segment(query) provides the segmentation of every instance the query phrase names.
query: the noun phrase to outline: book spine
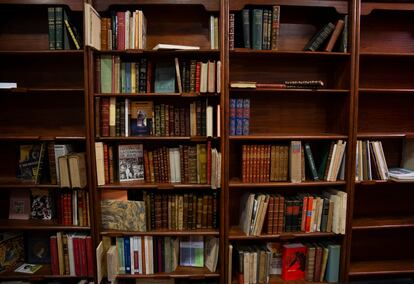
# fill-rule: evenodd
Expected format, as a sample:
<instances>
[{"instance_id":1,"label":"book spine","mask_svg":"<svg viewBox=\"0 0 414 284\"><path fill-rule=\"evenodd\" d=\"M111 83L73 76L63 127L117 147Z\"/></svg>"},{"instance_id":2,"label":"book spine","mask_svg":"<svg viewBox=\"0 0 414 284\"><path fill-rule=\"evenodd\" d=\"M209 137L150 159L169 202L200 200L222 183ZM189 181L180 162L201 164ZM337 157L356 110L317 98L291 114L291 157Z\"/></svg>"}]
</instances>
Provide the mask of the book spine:
<instances>
[{"instance_id":1,"label":"book spine","mask_svg":"<svg viewBox=\"0 0 414 284\"><path fill-rule=\"evenodd\" d=\"M243 104L244 100L240 98L241 99L236 99L236 105L235 110L236 114L235 119L236 120L235 127L235 135L243 135Z\"/></svg>"},{"instance_id":2,"label":"book spine","mask_svg":"<svg viewBox=\"0 0 414 284\"><path fill-rule=\"evenodd\" d=\"M50 50L54 50L56 49L56 45L55 28L56 30L55 21L55 8L53 7L49 7L48 10L48 34L49 48Z\"/></svg>"},{"instance_id":3,"label":"book spine","mask_svg":"<svg viewBox=\"0 0 414 284\"><path fill-rule=\"evenodd\" d=\"M87 265L87 273L88 277L93 277L94 273L94 268L93 255L93 251L92 240L91 236L87 236L86 239L86 247Z\"/></svg>"},{"instance_id":4,"label":"book spine","mask_svg":"<svg viewBox=\"0 0 414 284\"><path fill-rule=\"evenodd\" d=\"M262 34L263 28L263 10L261 9L253 9L252 14L252 48L257 50L261 50L262 48L262 38L263 32Z\"/></svg>"},{"instance_id":5,"label":"book spine","mask_svg":"<svg viewBox=\"0 0 414 284\"><path fill-rule=\"evenodd\" d=\"M59 262L58 253L57 240L56 236L51 236L50 239L50 247L51 265L51 269L52 275L59 275Z\"/></svg>"},{"instance_id":6,"label":"book spine","mask_svg":"<svg viewBox=\"0 0 414 284\"><path fill-rule=\"evenodd\" d=\"M305 50L314 51L318 50L326 39L327 39L334 29L335 27L332 23L328 23L323 29L320 33L317 34L316 38L312 39L310 43L305 48Z\"/></svg>"},{"instance_id":7,"label":"book spine","mask_svg":"<svg viewBox=\"0 0 414 284\"><path fill-rule=\"evenodd\" d=\"M55 47L58 51L59 50L63 49L63 8L61 7L56 7L55 10Z\"/></svg>"},{"instance_id":8,"label":"book spine","mask_svg":"<svg viewBox=\"0 0 414 284\"><path fill-rule=\"evenodd\" d=\"M279 43L279 39L280 21L280 6L273 6L272 25L271 47L272 50L278 50Z\"/></svg>"},{"instance_id":9,"label":"book spine","mask_svg":"<svg viewBox=\"0 0 414 284\"><path fill-rule=\"evenodd\" d=\"M234 50L234 46L235 28L235 15L234 13L230 13L229 16L229 46L230 50Z\"/></svg>"},{"instance_id":10,"label":"book spine","mask_svg":"<svg viewBox=\"0 0 414 284\"><path fill-rule=\"evenodd\" d=\"M245 135L249 135L250 116L250 100L249 98L245 98L244 100L243 98L243 113L242 134Z\"/></svg>"},{"instance_id":11,"label":"book spine","mask_svg":"<svg viewBox=\"0 0 414 284\"><path fill-rule=\"evenodd\" d=\"M310 167L313 178L314 181L318 181L319 179L315 164L312 153L309 143L305 143L305 148L306 154L308 161L309 167Z\"/></svg>"},{"instance_id":12,"label":"book spine","mask_svg":"<svg viewBox=\"0 0 414 284\"><path fill-rule=\"evenodd\" d=\"M236 135L236 99L231 98L230 101L230 135L232 136Z\"/></svg>"},{"instance_id":13,"label":"book spine","mask_svg":"<svg viewBox=\"0 0 414 284\"><path fill-rule=\"evenodd\" d=\"M243 37L244 47L247 48L251 48L250 37L250 11L247 9L243 9L242 13L243 23Z\"/></svg>"}]
</instances>

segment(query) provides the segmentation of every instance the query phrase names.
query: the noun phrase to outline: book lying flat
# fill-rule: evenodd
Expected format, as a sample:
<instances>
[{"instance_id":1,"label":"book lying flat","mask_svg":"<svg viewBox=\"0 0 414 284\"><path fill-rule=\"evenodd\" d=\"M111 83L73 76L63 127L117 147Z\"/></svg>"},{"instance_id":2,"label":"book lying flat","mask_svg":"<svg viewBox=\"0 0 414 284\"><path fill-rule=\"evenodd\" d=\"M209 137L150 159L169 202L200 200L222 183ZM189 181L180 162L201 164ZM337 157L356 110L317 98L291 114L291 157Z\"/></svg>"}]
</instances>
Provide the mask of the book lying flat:
<instances>
[{"instance_id":1,"label":"book lying flat","mask_svg":"<svg viewBox=\"0 0 414 284\"><path fill-rule=\"evenodd\" d=\"M17 83L11 82L0 82L0 89L6 89L17 88Z\"/></svg>"},{"instance_id":2,"label":"book lying flat","mask_svg":"<svg viewBox=\"0 0 414 284\"><path fill-rule=\"evenodd\" d=\"M201 48L198 46L188 46L182 45L164 44L158 44L152 49L155 50L198 50Z\"/></svg>"}]
</instances>

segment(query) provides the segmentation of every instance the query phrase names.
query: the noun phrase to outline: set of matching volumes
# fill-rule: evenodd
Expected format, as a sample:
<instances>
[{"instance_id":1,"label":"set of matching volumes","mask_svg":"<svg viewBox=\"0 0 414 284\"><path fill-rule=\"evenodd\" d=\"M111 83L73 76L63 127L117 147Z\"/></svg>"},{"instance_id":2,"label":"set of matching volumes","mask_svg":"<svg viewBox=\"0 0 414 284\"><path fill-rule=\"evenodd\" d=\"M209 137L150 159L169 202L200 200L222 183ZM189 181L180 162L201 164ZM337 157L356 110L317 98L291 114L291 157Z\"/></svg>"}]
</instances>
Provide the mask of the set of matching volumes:
<instances>
[{"instance_id":1,"label":"set of matching volumes","mask_svg":"<svg viewBox=\"0 0 414 284\"><path fill-rule=\"evenodd\" d=\"M289 177L290 182L298 183L306 180L305 162L309 169L311 179L315 181L325 180L326 181L335 181L339 178L343 181L345 172L345 155L346 141L339 140L336 142L332 141L329 147L324 147L326 148L320 160L319 167L317 166L309 143L305 143L303 148L301 141L291 141L290 146L284 145L242 145L242 182L247 183L258 183L280 181L287 181Z\"/></svg>"},{"instance_id":2,"label":"set of matching volumes","mask_svg":"<svg viewBox=\"0 0 414 284\"><path fill-rule=\"evenodd\" d=\"M373 180L388 180L389 176L387 163L385 157L381 141L373 141L365 140L367 141L358 140L356 150L356 181Z\"/></svg>"},{"instance_id":3,"label":"set of matching volumes","mask_svg":"<svg viewBox=\"0 0 414 284\"><path fill-rule=\"evenodd\" d=\"M68 17L67 12L63 7L48 7L48 26L49 48L51 50L64 50L75 49L79 50L82 44L80 36L75 27L70 21Z\"/></svg>"},{"instance_id":4,"label":"set of matching volumes","mask_svg":"<svg viewBox=\"0 0 414 284\"><path fill-rule=\"evenodd\" d=\"M331 241L316 243L268 243L265 245L253 246L235 245L235 252L233 256L236 269L236 276L239 284L260 284L269 283L271 275L281 275L282 280L305 280L311 282L327 282L331 283L338 282L339 274L340 250L341 246ZM233 245L230 245L230 251L233 252Z\"/></svg>"},{"instance_id":5,"label":"set of matching volumes","mask_svg":"<svg viewBox=\"0 0 414 284\"><path fill-rule=\"evenodd\" d=\"M95 93L130 93L134 94L139 93L184 93L202 94L205 93L221 93L221 62L212 60L206 62L194 60L182 60L181 63L177 57L174 61L153 62L144 57L135 62L121 62L120 56L102 55L95 60L96 70Z\"/></svg>"},{"instance_id":6,"label":"set of matching volumes","mask_svg":"<svg viewBox=\"0 0 414 284\"><path fill-rule=\"evenodd\" d=\"M230 135L237 136L244 135L249 135L250 117L250 98L230 98Z\"/></svg>"},{"instance_id":7,"label":"set of matching volumes","mask_svg":"<svg viewBox=\"0 0 414 284\"><path fill-rule=\"evenodd\" d=\"M210 15L210 48L213 49L219 49L219 40L220 36L219 35L219 18L218 16Z\"/></svg>"},{"instance_id":8,"label":"set of matching volumes","mask_svg":"<svg viewBox=\"0 0 414 284\"><path fill-rule=\"evenodd\" d=\"M58 208L57 215L58 223L63 225L84 226L89 226L90 221L89 220L90 213L89 202L89 196L87 192L83 190L74 190L70 192L62 192L58 193L57 200Z\"/></svg>"},{"instance_id":9,"label":"set of matching volumes","mask_svg":"<svg viewBox=\"0 0 414 284\"><path fill-rule=\"evenodd\" d=\"M259 50L277 50L279 42L280 14L280 6L273 6L272 9L242 9L242 16L243 48L251 48ZM230 49L234 49L235 31L235 14L230 14L229 33L229 39Z\"/></svg>"},{"instance_id":10,"label":"set of matching volumes","mask_svg":"<svg viewBox=\"0 0 414 284\"><path fill-rule=\"evenodd\" d=\"M220 105L213 106L208 104L208 100L198 100L192 103L170 104L156 104L152 101L132 101L129 99L121 99L113 97L97 97L95 104L96 109L95 130L97 136L106 137L153 136L185 137L191 136L220 137ZM217 126L214 134L214 122ZM217 110L214 115L214 108Z\"/></svg>"},{"instance_id":11,"label":"set of matching volumes","mask_svg":"<svg viewBox=\"0 0 414 284\"><path fill-rule=\"evenodd\" d=\"M308 233L317 232L332 232L336 234L345 234L347 193L333 189L325 192L319 195L303 193L293 196L284 196L272 194L264 194L260 193L256 194L251 193L244 195L241 201L241 208L244 208L241 213L240 222L240 229L247 235L260 235L263 233L270 235L275 235L287 232L304 232Z\"/></svg>"},{"instance_id":12,"label":"set of matching volumes","mask_svg":"<svg viewBox=\"0 0 414 284\"><path fill-rule=\"evenodd\" d=\"M101 50L116 50L139 49L146 49L147 20L142 11L140 9L135 11L127 11L123 12L112 11L110 18L101 17Z\"/></svg>"},{"instance_id":13,"label":"set of matching volumes","mask_svg":"<svg viewBox=\"0 0 414 284\"><path fill-rule=\"evenodd\" d=\"M217 191L210 194L159 194L152 192L144 192L143 199L145 203L146 213L146 222L148 231L155 230L184 230L207 229L214 229L218 227L218 206Z\"/></svg>"},{"instance_id":14,"label":"set of matching volumes","mask_svg":"<svg viewBox=\"0 0 414 284\"><path fill-rule=\"evenodd\" d=\"M304 49L306 51L317 51L322 49L323 51L330 52L333 50L335 46L338 46L338 51L343 52L347 52L348 38L348 15L345 15L345 20L339 19L335 25L330 22L320 29L310 40L306 45ZM341 38L339 44L337 44L339 38Z\"/></svg>"},{"instance_id":15,"label":"set of matching volumes","mask_svg":"<svg viewBox=\"0 0 414 284\"><path fill-rule=\"evenodd\" d=\"M175 147L157 147L145 149L142 144L118 145L119 148L99 142L95 143L97 173L98 181L98 185L102 185L118 181L122 182L129 181L139 181L149 183L173 183L196 184L209 184L213 189L221 187L221 155L216 148L212 148L210 140L206 144L186 145L179 145ZM118 159L116 159L115 151L117 149Z\"/></svg>"},{"instance_id":16,"label":"set of matching volumes","mask_svg":"<svg viewBox=\"0 0 414 284\"><path fill-rule=\"evenodd\" d=\"M50 246L51 268L52 275L66 275L86 277L93 277L94 275L93 245L91 236L78 233L67 233L57 232L56 235L50 236Z\"/></svg>"}]
</instances>

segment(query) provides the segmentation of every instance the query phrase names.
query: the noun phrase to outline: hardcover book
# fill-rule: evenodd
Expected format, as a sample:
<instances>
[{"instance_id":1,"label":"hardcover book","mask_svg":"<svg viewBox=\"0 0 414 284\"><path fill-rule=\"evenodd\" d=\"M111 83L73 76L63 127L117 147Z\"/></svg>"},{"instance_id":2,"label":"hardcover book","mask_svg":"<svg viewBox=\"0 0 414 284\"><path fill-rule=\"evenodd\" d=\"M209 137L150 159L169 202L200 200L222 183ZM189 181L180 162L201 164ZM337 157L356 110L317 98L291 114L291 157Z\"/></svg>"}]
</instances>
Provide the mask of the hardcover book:
<instances>
[{"instance_id":1,"label":"hardcover book","mask_svg":"<svg viewBox=\"0 0 414 284\"><path fill-rule=\"evenodd\" d=\"M153 115L154 109L152 101L135 101L131 103L131 118L130 123L131 131L131 135L143 136L150 135L153 125Z\"/></svg>"},{"instance_id":2,"label":"hardcover book","mask_svg":"<svg viewBox=\"0 0 414 284\"><path fill-rule=\"evenodd\" d=\"M101 212L102 228L105 229L120 230L137 231L142 232L146 231L145 204L143 201L135 201L113 200L101 200Z\"/></svg>"},{"instance_id":3,"label":"hardcover book","mask_svg":"<svg viewBox=\"0 0 414 284\"><path fill-rule=\"evenodd\" d=\"M17 265L19 263L23 262L25 258L23 241L23 237L21 234L13 232L4 232L0 234L0 272L5 271L10 271L14 269Z\"/></svg>"},{"instance_id":4,"label":"hardcover book","mask_svg":"<svg viewBox=\"0 0 414 284\"><path fill-rule=\"evenodd\" d=\"M282 280L304 280L305 275L306 259L306 246L300 243L292 243L283 245L282 266Z\"/></svg>"},{"instance_id":5,"label":"hardcover book","mask_svg":"<svg viewBox=\"0 0 414 284\"><path fill-rule=\"evenodd\" d=\"M160 63L156 65L155 70L155 80L154 89L155 93L174 93L175 91L175 75L176 77L175 69L175 65L171 63Z\"/></svg>"},{"instance_id":6,"label":"hardcover book","mask_svg":"<svg viewBox=\"0 0 414 284\"><path fill-rule=\"evenodd\" d=\"M184 240L180 240L180 265L185 266L200 267L204 267L204 247L203 236L194 236Z\"/></svg>"},{"instance_id":7,"label":"hardcover book","mask_svg":"<svg viewBox=\"0 0 414 284\"><path fill-rule=\"evenodd\" d=\"M10 191L10 196L9 219L13 219L28 220L30 216L30 195L28 191L26 190L21 190L23 191L17 190L19 191Z\"/></svg>"},{"instance_id":8,"label":"hardcover book","mask_svg":"<svg viewBox=\"0 0 414 284\"><path fill-rule=\"evenodd\" d=\"M51 260L50 257L50 240L48 235L40 234L33 234L35 235L30 234L27 238L27 243L26 247L27 251L27 261L34 264L49 264Z\"/></svg>"},{"instance_id":9,"label":"hardcover book","mask_svg":"<svg viewBox=\"0 0 414 284\"><path fill-rule=\"evenodd\" d=\"M133 145L118 145L119 165L119 181L127 181L140 180L144 180L144 167L143 148L143 144L137 144Z\"/></svg>"},{"instance_id":10,"label":"hardcover book","mask_svg":"<svg viewBox=\"0 0 414 284\"><path fill-rule=\"evenodd\" d=\"M51 220L53 217L53 213L52 198L48 189L32 189L31 192L31 201L32 199L31 208L31 218L34 219L47 220Z\"/></svg>"}]
</instances>

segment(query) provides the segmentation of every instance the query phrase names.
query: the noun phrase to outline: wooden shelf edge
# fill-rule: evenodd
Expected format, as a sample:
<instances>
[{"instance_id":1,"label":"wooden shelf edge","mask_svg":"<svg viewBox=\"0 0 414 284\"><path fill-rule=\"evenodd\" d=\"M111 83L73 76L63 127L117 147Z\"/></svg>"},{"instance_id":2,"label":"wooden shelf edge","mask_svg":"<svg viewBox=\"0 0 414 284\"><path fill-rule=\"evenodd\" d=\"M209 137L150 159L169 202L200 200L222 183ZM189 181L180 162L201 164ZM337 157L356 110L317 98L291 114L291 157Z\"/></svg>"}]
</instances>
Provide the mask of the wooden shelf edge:
<instances>
[{"instance_id":1,"label":"wooden shelf edge","mask_svg":"<svg viewBox=\"0 0 414 284\"><path fill-rule=\"evenodd\" d=\"M163 50L141 49L137 49L115 50L98 50L93 48L93 51L98 54L102 54L123 55L139 55L137 54L146 55L159 55L164 56L186 54L220 54L220 50L218 49L209 49L187 50L173 50L175 49L167 50Z\"/></svg>"},{"instance_id":2,"label":"wooden shelf edge","mask_svg":"<svg viewBox=\"0 0 414 284\"><path fill-rule=\"evenodd\" d=\"M265 141L270 140L268 141L275 140L315 140L338 139L348 139L348 136L346 135L330 133L326 133L328 134L305 134L301 135L289 134L285 134L263 135L247 135L233 136L229 136L230 141L231 140L242 140L240 141L247 140L256 140Z\"/></svg>"},{"instance_id":3,"label":"wooden shelf edge","mask_svg":"<svg viewBox=\"0 0 414 284\"><path fill-rule=\"evenodd\" d=\"M18 94L39 93L59 93L63 94L78 93L82 93L86 90L83 88L33 88L27 87L29 88L23 87L18 87L16 88L4 89L0 89L0 93L13 94Z\"/></svg>"},{"instance_id":4,"label":"wooden shelf edge","mask_svg":"<svg viewBox=\"0 0 414 284\"><path fill-rule=\"evenodd\" d=\"M199 142L203 142L211 140L218 140L222 138L220 137L215 137L195 136L131 136L127 137L96 137L95 140L98 141L104 141L102 142L109 141L186 141Z\"/></svg>"},{"instance_id":5,"label":"wooden shelf edge","mask_svg":"<svg viewBox=\"0 0 414 284\"><path fill-rule=\"evenodd\" d=\"M95 93L94 96L97 97L122 97L134 99L162 98L167 98L171 97L176 98L211 98L215 97L220 98L220 93Z\"/></svg>"},{"instance_id":6,"label":"wooden shelf edge","mask_svg":"<svg viewBox=\"0 0 414 284\"><path fill-rule=\"evenodd\" d=\"M23 5L67 5L73 11L83 11L83 3L79 1L69 0L39 0L35 1L29 0L0 0L0 4L4 4Z\"/></svg>"},{"instance_id":7,"label":"wooden shelf edge","mask_svg":"<svg viewBox=\"0 0 414 284\"><path fill-rule=\"evenodd\" d=\"M91 230L91 226L82 226L66 225L58 224L53 221L35 220L31 219L27 220L3 219L0 222L0 230L8 229L19 230L38 230L55 231L53 230L60 231L58 230L67 231L86 231Z\"/></svg>"},{"instance_id":8,"label":"wooden shelf edge","mask_svg":"<svg viewBox=\"0 0 414 284\"><path fill-rule=\"evenodd\" d=\"M46 137L48 136L22 135L1 135L0 133L0 141L57 141L55 140L65 141L74 140L72 141L82 140L86 140L86 136L52 136Z\"/></svg>"},{"instance_id":9,"label":"wooden shelf edge","mask_svg":"<svg viewBox=\"0 0 414 284\"><path fill-rule=\"evenodd\" d=\"M108 230L102 229L100 234L104 236L187 236L191 235L195 236L199 235L204 236L219 236L219 230L207 229L185 230L180 231L178 230L168 230L152 231L142 232L128 231L124 231Z\"/></svg>"},{"instance_id":10,"label":"wooden shelf edge","mask_svg":"<svg viewBox=\"0 0 414 284\"><path fill-rule=\"evenodd\" d=\"M260 93L264 94L269 93L281 93L279 94L288 93L309 94L346 94L350 92L350 90L346 89L286 89L288 88L283 89L261 88L234 88L230 87L230 92L235 93L255 93L260 94Z\"/></svg>"},{"instance_id":11,"label":"wooden shelf edge","mask_svg":"<svg viewBox=\"0 0 414 284\"><path fill-rule=\"evenodd\" d=\"M381 276L399 274L410 274L414 273L414 260L410 259L403 259L399 260L384 260L362 261L351 261L350 265L349 276Z\"/></svg>"},{"instance_id":12,"label":"wooden shelf edge","mask_svg":"<svg viewBox=\"0 0 414 284\"><path fill-rule=\"evenodd\" d=\"M359 88L359 92L361 93L374 94L380 93L389 94L409 94L413 93L414 95L414 89L408 88L410 89L404 88Z\"/></svg>"},{"instance_id":13,"label":"wooden shelf edge","mask_svg":"<svg viewBox=\"0 0 414 284\"><path fill-rule=\"evenodd\" d=\"M244 183L240 182L230 181L229 186L229 188L233 189L242 188L240 189L247 188L251 188L256 187L254 188L275 187L321 187L338 186L345 185L347 181L342 181L328 182L324 181L320 182L314 182L310 181L298 183L284 182L279 182L257 183Z\"/></svg>"},{"instance_id":14,"label":"wooden shelf edge","mask_svg":"<svg viewBox=\"0 0 414 284\"><path fill-rule=\"evenodd\" d=\"M98 186L98 189L105 190L114 190L137 189L144 189L142 190L149 189L165 190L184 189L189 189L187 190L196 189L212 189L211 185L205 184L175 184L171 183L163 184L159 184L137 183L132 183L134 182L129 183L125 182L126 183L121 183L104 185Z\"/></svg>"},{"instance_id":15,"label":"wooden shelf edge","mask_svg":"<svg viewBox=\"0 0 414 284\"><path fill-rule=\"evenodd\" d=\"M236 48L233 50L229 50L230 57L235 56L243 56L243 57L251 55L254 56L268 55L273 56L288 56L321 57L350 57L351 53L337 52L330 52L314 51L292 50L259 50L244 48Z\"/></svg>"}]
</instances>

